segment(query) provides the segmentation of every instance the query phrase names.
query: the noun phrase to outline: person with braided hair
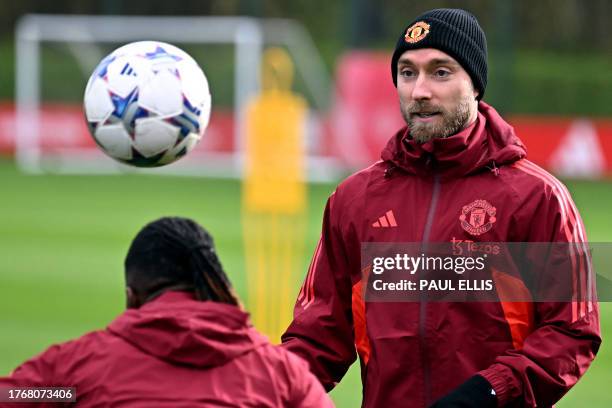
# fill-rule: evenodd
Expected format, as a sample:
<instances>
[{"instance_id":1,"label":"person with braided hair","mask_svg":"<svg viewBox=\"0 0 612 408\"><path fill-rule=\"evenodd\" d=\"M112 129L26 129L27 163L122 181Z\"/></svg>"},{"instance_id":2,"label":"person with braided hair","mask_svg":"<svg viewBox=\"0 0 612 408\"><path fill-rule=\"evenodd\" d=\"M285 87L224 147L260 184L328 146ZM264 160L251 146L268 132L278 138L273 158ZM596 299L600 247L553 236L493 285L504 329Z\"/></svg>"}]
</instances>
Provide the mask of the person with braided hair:
<instances>
[{"instance_id":1,"label":"person with braided hair","mask_svg":"<svg viewBox=\"0 0 612 408\"><path fill-rule=\"evenodd\" d=\"M192 220L178 217L166 217L151 223L141 230L132 243L125 260L127 301L129 307L138 307L147 301L169 290L189 291L194 293L195 299L203 301L209 300L239 307L240 303L217 257L212 237L200 226Z\"/></svg>"},{"instance_id":2,"label":"person with braided hair","mask_svg":"<svg viewBox=\"0 0 612 408\"><path fill-rule=\"evenodd\" d=\"M11 376L0 379L0 387L76 387L77 406L186 406L195 407L228 406L287 407L329 407L333 404L316 378L309 371L307 364L294 354L273 345L253 328L219 261L211 235L193 220L176 217L164 217L148 224L137 235L130 246L125 262L127 309L104 330L95 331L72 341L54 346L15 369Z\"/></svg>"}]
</instances>

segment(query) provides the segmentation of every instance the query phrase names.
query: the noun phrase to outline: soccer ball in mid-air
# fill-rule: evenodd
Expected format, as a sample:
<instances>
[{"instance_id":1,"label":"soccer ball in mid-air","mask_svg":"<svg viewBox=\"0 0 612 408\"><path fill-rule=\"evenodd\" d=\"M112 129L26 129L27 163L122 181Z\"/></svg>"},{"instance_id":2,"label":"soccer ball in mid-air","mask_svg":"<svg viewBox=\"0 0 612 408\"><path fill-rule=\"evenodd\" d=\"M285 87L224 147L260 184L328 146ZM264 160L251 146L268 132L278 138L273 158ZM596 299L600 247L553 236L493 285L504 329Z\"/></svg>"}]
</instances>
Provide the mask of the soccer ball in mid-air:
<instances>
[{"instance_id":1,"label":"soccer ball in mid-air","mask_svg":"<svg viewBox=\"0 0 612 408\"><path fill-rule=\"evenodd\" d=\"M169 164L186 155L198 143L208 124L211 107L211 98L206 76L196 62L186 53L173 45L154 41L142 41L128 44L117 49L101 61L92 74L87 84L84 97L85 114L91 134L99 147L111 157L121 162L140 167L154 167Z\"/></svg>"}]
</instances>

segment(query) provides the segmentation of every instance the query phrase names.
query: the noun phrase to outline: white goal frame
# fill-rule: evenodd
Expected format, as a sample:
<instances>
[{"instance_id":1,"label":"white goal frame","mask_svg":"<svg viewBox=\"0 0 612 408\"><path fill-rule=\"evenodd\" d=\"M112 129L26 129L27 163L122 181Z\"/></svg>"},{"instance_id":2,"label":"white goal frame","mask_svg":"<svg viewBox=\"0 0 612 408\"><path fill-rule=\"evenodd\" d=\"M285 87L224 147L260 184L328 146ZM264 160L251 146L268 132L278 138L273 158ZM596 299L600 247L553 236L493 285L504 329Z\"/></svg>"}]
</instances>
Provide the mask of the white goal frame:
<instances>
[{"instance_id":1,"label":"white goal frame","mask_svg":"<svg viewBox=\"0 0 612 408\"><path fill-rule=\"evenodd\" d=\"M26 173L50 173L97 174L144 171L107 159L99 159L100 153L91 149L70 148L53 157L52 165L47 164L42 154L39 126L41 59L41 43L46 42L61 42L69 45L86 78L104 55L92 45L103 43L120 43L151 39L186 44L234 44L234 112L235 130L233 135L236 152L231 154L209 153L198 155L197 163L184 159L175 164L147 173L226 177L241 177L243 172L244 113L247 102L259 92L259 75L264 46L268 44L285 46L295 60L296 73L300 75L319 110L328 110L331 90L330 76L310 36L300 23L290 20L208 16L196 17L104 16L70 15L47 15L33 14L22 17L17 24L15 36L16 58L16 102L17 134L15 138L15 157L19 168ZM308 179L313 181L334 179L341 170L337 160L308 153Z\"/></svg>"}]
</instances>

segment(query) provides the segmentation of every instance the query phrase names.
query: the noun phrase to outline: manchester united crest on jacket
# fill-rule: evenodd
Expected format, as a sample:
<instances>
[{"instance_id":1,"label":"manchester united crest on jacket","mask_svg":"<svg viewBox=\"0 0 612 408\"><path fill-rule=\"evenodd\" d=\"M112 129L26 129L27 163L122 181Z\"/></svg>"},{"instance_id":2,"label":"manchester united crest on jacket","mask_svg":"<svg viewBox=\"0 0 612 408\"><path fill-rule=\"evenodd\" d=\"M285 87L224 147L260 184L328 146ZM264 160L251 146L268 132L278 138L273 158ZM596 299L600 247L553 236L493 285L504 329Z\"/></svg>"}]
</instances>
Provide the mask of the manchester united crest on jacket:
<instances>
[{"instance_id":1,"label":"manchester united crest on jacket","mask_svg":"<svg viewBox=\"0 0 612 408\"><path fill-rule=\"evenodd\" d=\"M463 207L459 218L462 227L465 231L474 236L482 235L491 229L496 220L496 208L491 205L490 203L485 200L479 199Z\"/></svg>"}]
</instances>

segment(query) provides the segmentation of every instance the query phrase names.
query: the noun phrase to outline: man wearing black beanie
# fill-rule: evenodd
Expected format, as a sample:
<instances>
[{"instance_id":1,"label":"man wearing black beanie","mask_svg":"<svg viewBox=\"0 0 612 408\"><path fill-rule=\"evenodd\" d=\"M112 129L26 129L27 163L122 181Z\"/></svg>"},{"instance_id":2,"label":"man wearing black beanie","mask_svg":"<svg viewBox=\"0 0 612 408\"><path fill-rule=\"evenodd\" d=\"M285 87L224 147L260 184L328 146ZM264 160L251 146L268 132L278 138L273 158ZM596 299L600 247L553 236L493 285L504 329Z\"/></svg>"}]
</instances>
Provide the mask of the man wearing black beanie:
<instances>
[{"instance_id":1,"label":"man wearing black beanie","mask_svg":"<svg viewBox=\"0 0 612 408\"><path fill-rule=\"evenodd\" d=\"M526 149L512 127L483 99L487 83L487 48L485 34L472 13L457 9L435 9L418 16L402 30L391 59L392 82L396 85L401 112L407 125L391 137L378 162L346 179L329 198L324 216L322 235L294 309L294 320L283 336L284 346L307 360L312 371L329 391L341 379L358 354L361 363L364 407L551 407L584 375L600 345L599 315L583 223L567 189L556 178L526 159ZM495 289L493 301L431 301L429 292L401 298L397 282L384 280L388 273L375 270L377 256L371 253L378 243L409 248L406 243L418 243L421 251L444 242L453 248L447 255L482 256L483 247L498 253L508 243L520 242L566 244L572 258L547 263L545 255L528 252L528 260L514 276L510 270L485 269ZM565 278L564 297L542 298L528 282L536 281L538 289L551 287ZM510 281L510 296L502 296Z\"/></svg>"},{"instance_id":2,"label":"man wearing black beanie","mask_svg":"<svg viewBox=\"0 0 612 408\"><path fill-rule=\"evenodd\" d=\"M419 142L424 142L434 137L444 138L453 135L475 121L478 102L483 97L487 82L487 49L485 35L474 16L462 10L452 9L437 9L425 13L403 31L398 40L391 61L392 79L398 90L402 114L411 131L411 136ZM427 67L430 71L425 71L427 77L436 77L432 81L416 80L417 74L414 64L421 61L436 61L438 65ZM411 58L401 58L405 55Z\"/></svg>"}]
</instances>

